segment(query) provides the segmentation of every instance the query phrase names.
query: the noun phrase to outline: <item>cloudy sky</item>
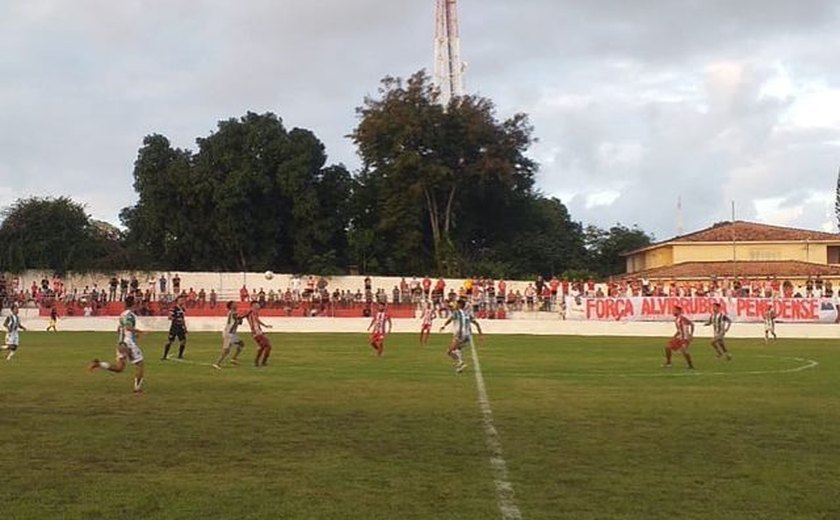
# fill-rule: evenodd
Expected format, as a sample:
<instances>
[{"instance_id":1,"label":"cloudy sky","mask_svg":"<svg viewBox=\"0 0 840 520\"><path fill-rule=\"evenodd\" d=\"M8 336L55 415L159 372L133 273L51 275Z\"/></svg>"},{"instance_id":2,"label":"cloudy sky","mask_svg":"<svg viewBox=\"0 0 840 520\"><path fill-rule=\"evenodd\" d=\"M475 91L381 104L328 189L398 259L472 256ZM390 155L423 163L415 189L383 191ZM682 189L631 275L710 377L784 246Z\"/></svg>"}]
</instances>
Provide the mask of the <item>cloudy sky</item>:
<instances>
[{"instance_id":1,"label":"cloudy sky","mask_svg":"<svg viewBox=\"0 0 840 520\"><path fill-rule=\"evenodd\" d=\"M524 111L531 116L539 142L531 152L541 165L538 184L542 192L562 198L576 220L596 225L635 224L664 240L677 232L677 202L680 198L686 232L729 218L734 200L738 218L817 229L836 229L833 208L840 154L840 2L826 0L461 0L462 52L467 64L467 90L494 99L501 117ZM435 0L1 0L0 15L0 207L30 195L67 195L85 204L94 217L117 223L120 208L133 204L132 165L144 134L164 133L176 146L194 149L195 138L208 135L219 121L251 111L278 113L289 127L308 127L324 140L331 160L356 168L359 162L346 135L355 125L355 109L385 75L405 76L432 65Z\"/></svg>"}]
</instances>

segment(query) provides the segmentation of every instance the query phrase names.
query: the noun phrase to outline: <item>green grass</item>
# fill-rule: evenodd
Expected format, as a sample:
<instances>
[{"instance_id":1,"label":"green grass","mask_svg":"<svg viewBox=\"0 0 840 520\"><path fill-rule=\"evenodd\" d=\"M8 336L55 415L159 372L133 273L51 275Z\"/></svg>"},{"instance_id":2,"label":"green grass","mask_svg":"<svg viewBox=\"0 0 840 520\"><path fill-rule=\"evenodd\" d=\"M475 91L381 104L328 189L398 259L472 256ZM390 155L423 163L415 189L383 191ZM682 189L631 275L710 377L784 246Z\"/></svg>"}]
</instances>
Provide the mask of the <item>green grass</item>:
<instances>
[{"instance_id":1,"label":"green grass","mask_svg":"<svg viewBox=\"0 0 840 520\"><path fill-rule=\"evenodd\" d=\"M208 366L218 353L220 334L191 334L186 363L158 362L164 334L143 335L142 345L147 358L146 394L131 395L131 371L117 375L86 372L85 365L93 357L112 359L114 333L22 333L22 347L13 362L0 361L0 518L237 518L482 519L500 517L472 371L456 377L443 353L447 336L437 334L427 348L417 345L415 336L395 335L389 338L384 359L374 358L362 335L271 335L275 349L268 369L243 367L216 371ZM670 371L659 368L663 339L493 336L479 351L495 422L522 518L625 519L792 519L840 518L840 352L832 341L781 340L768 346L756 340L730 340L733 362L716 361L703 340L693 346L697 373L687 373L679 359ZM805 364L796 357L818 361L816 368L786 373ZM249 338L246 359L255 352Z\"/></svg>"}]
</instances>

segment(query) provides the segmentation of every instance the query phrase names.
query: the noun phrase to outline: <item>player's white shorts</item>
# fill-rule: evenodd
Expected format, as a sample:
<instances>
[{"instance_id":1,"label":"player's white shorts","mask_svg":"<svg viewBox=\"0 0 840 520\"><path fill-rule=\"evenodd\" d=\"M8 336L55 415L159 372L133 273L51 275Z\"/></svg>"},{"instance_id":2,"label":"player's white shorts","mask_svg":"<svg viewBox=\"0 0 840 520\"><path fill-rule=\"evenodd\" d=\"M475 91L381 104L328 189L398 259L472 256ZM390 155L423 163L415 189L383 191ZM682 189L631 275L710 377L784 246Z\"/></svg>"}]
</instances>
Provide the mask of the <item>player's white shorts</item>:
<instances>
[{"instance_id":1,"label":"player's white shorts","mask_svg":"<svg viewBox=\"0 0 840 520\"><path fill-rule=\"evenodd\" d=\"M12 332L7 332L5 336L5 345L10 346L14 345L15 346L19 345L19 331L14 331Z\"/></svg>"},{"instance_id":2,"label":"player's white shorts","mask_svg":"<svg viewBox=\"0 0 840 520\"><path fill-rule=\"evenodd\" d=\"M764 328L765 332L774 332L775 326L775 324L771 322L767 323L766 321Z\"/></svg>"},{"instance_id":3,"label":"player's white shorts","mask_svg":"<svg viewBox=\"0 0 840 520\"><path fill-rule=\"evenodd\" d=\"M243 343L237 333L224 333L223 348L230 348L233 344Z\"/></svg>"},{"instance_id":4,"label":"player's white shorts","mask_svg":"<svg viewBox=\"0 0 840 520\"><path fill-rule=\"evenodd\" d=\"M143 361L144 359L142 351L137 344L130 340L126 340L118 346L116 353L118 359L128 359L132 364L137 364Z\"/></svg>"},{"instance_id":5,"label":"player's white shorts","mask_svg":"<svg viewBox=\"0 0 840 520\"><path fill-rule=\"evenodd\" d=\"M716 341L723 341L724 339L725 333L714 333L713 336L713 340Z\"/></svg>"}]
</instances>

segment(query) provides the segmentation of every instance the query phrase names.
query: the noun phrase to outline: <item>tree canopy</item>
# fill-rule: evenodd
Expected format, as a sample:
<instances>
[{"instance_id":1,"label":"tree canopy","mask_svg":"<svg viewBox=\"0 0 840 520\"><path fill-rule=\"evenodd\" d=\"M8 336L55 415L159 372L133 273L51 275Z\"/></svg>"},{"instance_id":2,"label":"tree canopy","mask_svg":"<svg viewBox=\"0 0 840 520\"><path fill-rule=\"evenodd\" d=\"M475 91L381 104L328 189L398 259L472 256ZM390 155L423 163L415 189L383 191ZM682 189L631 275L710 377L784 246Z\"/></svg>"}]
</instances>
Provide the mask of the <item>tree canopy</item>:
<instances>
[{"instance_id":1,"label":"tree canopy","mask_svg":"<svg viewBox=\"0 0 840 520\"><path fill-rule=\"evenodd\" d=\"M352 258L358 263L387 273L432 272L451 275L484 272L512 276L564 268L583 261L585 254L580 226L572 222L564 205L557 199L546 199L533 189L537 164L527 156L533 130L526 115L520 113L504 120L497 119L492 101L476 96L457 97L445 108L438 101L438 94L425 72L418 72L406 80L384 78L377 98L366 98L363 106L357 109L359 124L351 135L364 164L356 185L354 216L351 222ZM376 241L365 240L375 235Z\"/></svg>"},{"instance_id":2,"label":"tree canopy","mask_svg":"<svg viewBox=\"0 0 840 520\"><path fill-rule=\"evenodd\" d=\"M126 263L127 257L121 243L122 235L111 226L91 219L83 206L66 197L52 198L33 197L19 200L3 211L3 221L0 227L0 270L16 272L34 268L50 270L54 272L108 270Z\"/></svg>"},{"instance_id":3,"label":"tree canopy","mask_svg":"<svg viewBox=\"0 0 840 520\"><path fill-rule=\"evenodd\" d=\"M617 225L606 231L574 221L562 201L535 190L536 163L528 156L534 131L525 113L499 119L493 101L479 96L457 97L444 108L429 77L421 71L406 79L384 78L377 96L366 98L357 110L358 121L350 136L363 163L354 175L342 165L328 165L324 145L312 131L299 128L287 130L277 114L248 112L244 116L220 121L209 136L196 138L196 150L175 148L163 134L146 135L135 159L133 174L137 202L120 213L124 232L103 222L92 221L82 206L68 199L21 199L5 211L0 231L0 269L48 268L56 271L101 269L240 270L337 274L356 268L367 274L475 275L512 278L580 272L606 276L623 272L622 252L648 244L652 239L641 230Z\"/></svg>"},{"instance_id":4,"label":"tree canopy","mask_svg":"<svg viewBox=\"0 0 840 520\"><path fill-rule=\"evenodd\" d=\"M347 201L350 197L351 175L342 165L326 166L324 146L311 131L296 128L288 132L277 115L249 113L242 117L219 122L216 132L207 137L197 139L198 152L172 148L168 140L162 135L147 135L135 161L134 183L139 199L135 206L122 210L122 220L128 231L128 245L151 266L178 269L278 270L333 271L346 264Z\"/></svg>"}]
</instances>

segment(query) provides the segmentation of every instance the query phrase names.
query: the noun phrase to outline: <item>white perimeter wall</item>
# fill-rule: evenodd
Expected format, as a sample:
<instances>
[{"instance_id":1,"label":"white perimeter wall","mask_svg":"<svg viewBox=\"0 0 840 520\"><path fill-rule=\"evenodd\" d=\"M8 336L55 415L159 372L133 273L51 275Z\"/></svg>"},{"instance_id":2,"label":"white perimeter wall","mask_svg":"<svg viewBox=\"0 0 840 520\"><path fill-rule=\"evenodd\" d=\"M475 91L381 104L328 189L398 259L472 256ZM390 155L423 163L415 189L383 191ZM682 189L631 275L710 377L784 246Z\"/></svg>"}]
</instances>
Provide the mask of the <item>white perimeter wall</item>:
<instances>
[{"instance_id":1,"label":"white perimeter wall","mask_svg":"<svg viewBox=\"0 0 840 520\"><path fill-rule=\"evenodd\" d=\"M492 334L563 335L602 336L631 336L664 337L673 335L673 324L669 322L625 322L569 321L546 319L509 319L505 320L481 320L481 326L485 333ZM338 333L365 333L371 320L364 318L281 318L263 317L264 321L274 327L267 332ZM840 325L828 324L795 324L777 323L776 331L780 338L840 338ZM59 319L58 328L62 331L115 331L118 323L116 317L97 317L93 318L74 317ZM224 325L225 318L188 318L187 324L190 331L221 331ZM746 337L763 337L763 323L735 323L727 337L739 338ZM166 317L140 317L138 326L143 330L154 331L167 331L170 323ZM393 319L393 331L399 333L419 333L420 319ZM46 319L35 316L31 309L22 311L22 323L32 330L44 330L48 324ZM697 337L711 337L711 328L697 325L696 332ZM444 321L436 320L433 331L437 332Z\"/></svg>"}]
</instances>

